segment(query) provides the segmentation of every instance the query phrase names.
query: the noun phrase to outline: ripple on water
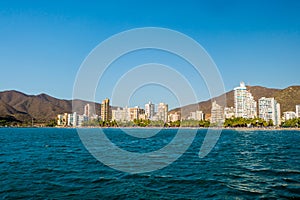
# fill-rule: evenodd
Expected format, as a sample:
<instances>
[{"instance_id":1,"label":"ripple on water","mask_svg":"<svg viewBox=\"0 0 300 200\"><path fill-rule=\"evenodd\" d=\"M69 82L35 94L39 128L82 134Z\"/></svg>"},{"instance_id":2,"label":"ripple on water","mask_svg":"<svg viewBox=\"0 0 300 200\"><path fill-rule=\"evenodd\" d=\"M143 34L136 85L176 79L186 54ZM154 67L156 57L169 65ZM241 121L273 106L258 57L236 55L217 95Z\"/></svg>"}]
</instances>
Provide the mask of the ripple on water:
<instances>
[{"instance_id":1,"label":"ripple on water","mask_svg":"<svg viewBox=\"0 0 300 200\"><path fill-rule=\"evenodd\" d=\"M190 148L174 163L158 171L141 174L130 174L116 171L101 163L91 156L82 144L74 129L0 129L0 198L5 199L83 199L202 199L206 198L213 199L261 199L300 198L300 132L286 131L263 131L239 132L228 130L223 132L216 146L206 157L199 159L198 154L205 135L205 130L200 130ZM130 137L124 137L123 132L120 137L117 129L113 130L107 129L105 133L116 141L117 145L141 152L157 150L173 139L174 135L174 130L164 130L152 138L131 140ZM125 165L129 165L133 162L129 160ZM167 154L159 156L171 156ZM115 164L123 164L116 161Z\"/></svg>"}]
</instances>

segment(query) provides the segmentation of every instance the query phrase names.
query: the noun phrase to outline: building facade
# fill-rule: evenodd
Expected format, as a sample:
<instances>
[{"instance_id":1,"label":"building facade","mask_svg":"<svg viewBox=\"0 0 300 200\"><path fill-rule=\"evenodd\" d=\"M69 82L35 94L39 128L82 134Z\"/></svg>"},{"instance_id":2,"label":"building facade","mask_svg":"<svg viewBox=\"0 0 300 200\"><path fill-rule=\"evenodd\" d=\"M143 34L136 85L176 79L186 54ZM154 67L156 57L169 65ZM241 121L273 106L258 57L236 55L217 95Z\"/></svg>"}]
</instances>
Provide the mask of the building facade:
<instances>
[{"instance_id":1,"label":"building facade","mask_svg":"<svg viewBox=\"0 0 300 200\"><path fill-rule=\"evenodd\" d=\"M145 105L145 112L146 118L151 119L154 117L155 113L155 105L150 101L146 104Z\"/></svg>"},{"instance_id":2,"label":"building facade","mask_svg":"<svg viewBox=\"0 0 300 200\"><path fill-rule=\"evenodd\" d=\"M299 118L300 118L300 105L296 105L296 117Z\"/></svg>"},{"instance_id":3,"label":"building facade","mask_svg":"<svg viewBox=\"0 0 300 200\"><path fill-rule=\"evenodd\" d=\"M68 114L68 126L77 126L78 125L77 121L78 121L77 117L77 113L75 112L71 114Z\"/></svg>"},{"instance_id":4,"label":"building facade","mask_svg":"<svg viewBox=\"0 0 300 200\"><path fill-rule=\"evenodd\" d=\"M201 111L197 111L193 112L190 112L190 114L188 118L190 120L197 120L198 121L205 120L205 114Z\"/></svg>"},{"instance_id":5,"label":"building facade","mask_svg":"<svg viewBox=\"0 0 300 200\"><path fill-rule=\"evenodd\" d=\"M63 113L65 114L61 114L57 115L57 125L60 126L67 126L68 124L68 113Z\"/></svg>"},{"instance_id":6,"label":"building facade","mask_svg":"<svg viewBox=\"0 0 300 200\"><path fill-rule=\"evenodd\" d=\"M166 122L168 121L168 104L163 103L159 103L157 109L158 107L157 112L157 119Z\"/></svg>"},{"instance_id":7,"label":"building facade","mask_svg":"<svg viewBox=\"0 0 300 200\"><path fill-rule=\"evenodd\" d=\"M130 108L129 107L129 111L130 121L132 121L136 119L137 121L139 119L140 109L137 105L136 107Z\"/></svg>"},{"instance_id":8,"label":"building facade","mask_svg":"<svg viewBox=\"0 0 300 200\"><path fill-rule=\"evenodd\" d=\"M234 97L235 113L235 117L241 117L249 119L249 118L253 118L257 117L257 104L252 95L247 89L244 83L242 82L241 82L239 87L234 88Z\"/></svg>"},{"instance_id":9,"label":"building facade","mask_svg":"<svg viewBox=\"0 0 300 200\"><path fill-rule=\"evenodd\" d=\"M296 118L297 117L295 112L291 111L288 111L283 113L283 117L285 121Z\"/></svg>"},{"instance_id":10,"label":"building facade","mask_svg":"<svg viewBox=\"0 0 300 200\"><path fill-rule=\"evenodd\" d=\"M112 110L112 121L126 121L126 119L124 115L124 109L121 109L119 106L116 110Z\"/></svg>"},{"instance_id":11,"label":"building facade","mask_svg":"<svg viewBox=\"0 0 300 200\"><path fill-rule=\"evenodd\" d=\"M235 117L235 108L233 107L225 107L224 110L224 115L225 119L229 119Z\"/></svg>"},{"instance_id":12,"label":"building facade","mask_svg":"<svg viewBox=\"0 0 300 200\"><path fill-rule=\"evenodd\" d=\"M88 117L92 116L91 115L90 104L86 104L84 107L84 115Z\"/></svg>"},{"instance_id":13,"label":"building facade","mask_svg":"<svg viewBox=\"0 0 300 200\"><path fill-rule=\"evenodd\" d=\"M110 105L110 101L107 97L106 99L102 101L101 108L101 120L104 121L111 121L111 112Z\"/></svg>"},{"instance_id":14,"label":"building facade","mask_svg":"<svg viewBox=\"0 0 300 200\"><path fill-rule=\"evenodd\" d=\"M171 122L180 121L181 119L181 115L179 113L175 112L176 113L170 113L168 116L168 120Z\"/></svg>"},{"instance_id":15,"label":"building facade","mask_svg":"<svg viewBox=\"0 0 300 200\"><path fill-rule=\"evenodd\" d=\"M88 116L84 115L80 115L75 112L74 113L68 114L68 126L78 127L79 125L79 127L83 125L84 122L88 122L89 119Z\"/></svg>"},{"instance_id":16,"label":"building facade","mask_svg":"<svg viewBox=\"0 0 300 200\"><path fill-rule=\"evenodd\" d=\"M225 120L224 113L224 108L216 103L216 101L213 101L212 104L211 114L211 118L210 120L211 124L218 126L222 126Z\"/></svg>"},{"instance_id":17,"label":"building facade","mask_svg":"<svg viewBox=\"0 0 300 200\"><path fill-rule=\"evenodd\" d=\"M75 127L82 126L83 123L88 121L88 117L85 115L80 115L75 112L73 113L66 113L57 115L57 126L66 126Z\"/></svg>"},{"instance_id":18,"label":"building facade","mask_svg":"<svg viewBox=\"0 0 300 200\"><path fill-rule=\"evenodd\" d=\"M263 119L268 122L268 121L272 120L274 124L274 125L278 126L281 124L280 109L280 104L273 98L271 98L261 97L258 102L259 106L259 117Z\"/></svg>"}]
</instances>

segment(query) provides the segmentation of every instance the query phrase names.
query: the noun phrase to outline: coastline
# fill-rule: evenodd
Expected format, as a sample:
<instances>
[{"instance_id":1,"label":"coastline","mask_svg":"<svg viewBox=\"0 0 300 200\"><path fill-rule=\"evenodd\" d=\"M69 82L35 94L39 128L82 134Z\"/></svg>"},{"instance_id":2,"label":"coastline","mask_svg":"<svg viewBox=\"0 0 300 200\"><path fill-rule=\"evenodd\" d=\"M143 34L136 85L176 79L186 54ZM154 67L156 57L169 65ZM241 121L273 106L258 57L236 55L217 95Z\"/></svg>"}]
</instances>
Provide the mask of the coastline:
<instances>
[{"instance_id":1,"label":"coastline","mask_svg":"<svg viewBox=\"0 0 300 200\"><path fill-rule=\"evenodd\" d=\"M254 127L250 128L246 127L200 127L102 127L96 126L76 127L58 127L60 126L52 127L47 127L41 126L43 127L33 126L23 126L25 127L10 126L4 127L6 126L2 126L1 128L40 128L69 129L141 129L139 130L148 129L191 129L196 130L194 129L203 130L209 129L212 130L225 130L244 131L300 131L300 127L298 128L294 128L270 127L261 127L263 128L258 127Z\"/></svg>"}]
</instances>

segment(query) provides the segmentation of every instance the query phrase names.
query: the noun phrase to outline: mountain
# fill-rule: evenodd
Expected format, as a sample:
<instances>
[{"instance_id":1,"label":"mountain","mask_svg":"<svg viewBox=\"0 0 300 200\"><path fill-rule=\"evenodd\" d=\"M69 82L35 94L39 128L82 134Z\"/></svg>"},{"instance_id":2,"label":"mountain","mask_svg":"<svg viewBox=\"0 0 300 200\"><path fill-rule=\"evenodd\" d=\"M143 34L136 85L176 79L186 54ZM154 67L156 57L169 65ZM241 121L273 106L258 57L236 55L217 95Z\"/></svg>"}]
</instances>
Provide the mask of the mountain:
<instances>
[{"instance_id":1,"label":"mountain","mask_svg":"<svg viewBox=\"0 0 300 200\"><path fill-rule=\"evenodd\" d=\"M251 92L253 96L256 101L262 97L274 97L281 106L281 113L285 112L286 111L295 111L295 106L299 104L300 104L300 86L291 86L284 89L279 89L269 88L258 86L247 86L247 89ZM224 95L226 96L226 103L227 107L234 107L234 91L232 90L220 96L215 98L209 99L209 100L185 106L171 110L170 113L172 113L176 112L181 113L182 117L186 117L188 116L190 112L197 110L202 110L209 117L211 112L211 108L212 100L216 100L217 102L224 98Z\"/></svg>"},{"instance_id":2,"label":"mountain","mask_svg":"<svg viewBox=\"0 0 300 200\"><path fill-rule=\"evenodd\" d=\"M66 113L72 113L72 104L77 113L83 114L83 109L85 104L89 103L92 111L100 113L101 104L80 100L64 100L55 98L45 94L33 95L29 95L14 90L10 91L6 91L0 92L0 120L20 122L31 122L32 118L36 122L44 123L56 118L57 114ZM277 89L258 86L247 86L247 88L252 94L256 101L262 97L274 97L281 105L281 112L290 111L295 111L295 105L300 104L300 86L291 86L284 89ZM209 118L211 110L211 104L212 100L220 101L221 97L226 96L226 104L229 108L234 106L234 91L230 91L220 96L206 101L205 101L185 106L171 110L169 113L180 112L183 117L187 117L191 111L202 110Z\"/></svg>"},{"instance_id":3,"label":"mountain","mask_svg":"<svg viewBox=\"0 0 300 200\"><path fill-rule=\"evenodd\" d=\"M63 100L52 97L46 94L34 95L29 95L13 90L9 91L0 92L0 119L8 119L23 122L29 122L33 119L37 122L43 123L48 122L56 117L59 113L72 113L72 100ZM90 103L92 108L96 107L96 110L100 110L100 104L95 104L91 102L79 100L74 100L74 104L77 112L82 114L84 105Z\"/></svg>"}]
</instances>

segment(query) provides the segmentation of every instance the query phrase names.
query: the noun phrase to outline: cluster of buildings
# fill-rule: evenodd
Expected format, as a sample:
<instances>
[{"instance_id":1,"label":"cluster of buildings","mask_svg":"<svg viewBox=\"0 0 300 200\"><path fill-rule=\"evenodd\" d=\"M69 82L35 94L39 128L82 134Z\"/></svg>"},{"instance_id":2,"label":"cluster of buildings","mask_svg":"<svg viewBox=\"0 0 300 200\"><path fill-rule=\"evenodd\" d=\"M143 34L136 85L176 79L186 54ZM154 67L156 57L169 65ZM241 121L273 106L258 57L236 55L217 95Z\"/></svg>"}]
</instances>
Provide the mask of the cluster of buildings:
<instances>
[{"instance_id":1,"label":"cluster of buildings","mask_svg":"<svg viewBox=\"0 0 300 200\"><path fill-rule=\"evenodd\" d=\"M248 91L244 83L242 81L239 87L234 87L234 107L224 107L220 105L215 101L212 102L212 106L210 119L210 123L221 127L227 118L239 117L247 119L253 119L258 117L268 122L271 120L275 126L279 126L282 120L287 120L300 117L300 105L296 105L296 112L292 111L283 112L283 117L281 118L280 104L272 97L270 98L262 97L256 102L250 91ZM168 104L164 103L154 104L151 101L146 104L144 108L140 108L139 106L131 107L123 107L125 108L118 107L113 109L110 105L110 100L107 98L102 101L100 113L100 116L91 112L91 108L89 104L85 104L83 114L73 113L65 113L57 116L57 126L82 126L84 123L95 119L105 121L110 121L125 122L139 120L163 121L165 123L183 120L181 114L176 112L168 113ZM183 119L188 120L196 120L198 121L205 120L205 115L200 109L192 112L186 117Z\"/></svg>"},{"instance_id":2,"label":"cluster of buildings","mask_svg":"<svg viewBox=\"0 0 300 200\"><path fill-rule=\"evenodd\" d=\"M148 119L152 121L163 121L164 123L178 121L182 120L180 113L174 112L176 113L169 113L168 104L164 103L155 104L150 101L146 103L144 108L140 108L139 106L131 107L127 107L121 108L123 107L112 108L110 105L110 101L107 97L107 99L103 100L101 105L100 114L101 115L97 115L91 112L90 104L85 104L83 114L79 114L75 112L73 113L69 113L59 114L57 117L57 126L68 126L72 127L82 126L86 122L97 119L97 120L108 121L125 122L137 120L146 120ZM191 114L185 119L192 120L205 120L205 114L201 111L194 111L189 113Z\"/></svg>"},{"instance_id":3,"label":"cluster of buildings","mask_svg":"<svg viewBox=\"0 0 300 200\"><path fill-rule=\"evenodd\" d=\"M300 105L296 105L296 112L292 111L283 112L283 119L288 120L296 118L300 118Z\"/></svg>"},{"instance_id":4,"label":"cluster of buildings","mask_svg":"<svg viewBox=\"0 0 300 200\"><path fill-rule=\"evenodd\" d=\"M166 122L168 121L168 104L163 103L159 103L157 106L151 102L145 104L145 109L141 108L138 106L130 108L127 107L123 108L119 108L112 110L112 115L111 120L120 122L138 120L146 120L148 119L154 121L158 121L160 120Z\"/></svg>"},{"instance_id":5,"label":"cluster of buildings","mask_svg":"<svg viewBox=\"0 0 300 200\"><path fill-rule=\"evenodd\" d=\"M113 121L122 122L138 120L144 120L148 119L154 121L159 121L168 122L168 104L160 103L156 105L151 102L146 104L144 109L137 106L128 108L128 107L123 108L119 107L114 109L111 108L110 104L110 100L107 98L102 101L100 112L100 115L92 114L91 111L90 104L85 104L83 114L79 114L75 112L73 113L69 113L59 114L57 117L57 126L82 126L84 123L95 119L105 121ZM177 120L180 120L180 115L172 117Z\"/></svg>"},{"instance_id":6,"label":"cluster of buildings","mask_svg":"<svg viewBox=\"0 0 300 200\"><path fill-rule=\"evenodd\" d=\"M78 126L82 126L83 123L88 121L92 119L96 119L99 117L96 115L92 115L91 113L90 104L86 104L84 107L84 113L83 115L79 114L76 112L70 113L66 113L57 115L57 125L60 126L73 126L77 127Z\"/></svg>"},{"instance_id":7,"label":"cluster of buildings","mask_svg":"<svg viewBox=\"0 0 300 200\"><path fill-rule=\"evenodd\" d=\"M70 113L66 113L57 115L57 126L73 126L78 127L76 126L81 126L86 122L88 122L92 120L97 120L110 121L112 118L111 108L109 103L109 99L107 98L102 101L100 112L100 116L94 113L92 113L92 110L90 104L86 104L83 109L83 113L82 115L77 113L77 112Z\"/></svg>"},{"instance_id":8,"label":"cluster of buildings","mask_svg":"<svg viewBox=\"0 0 300 200\"><path fill-rule=\"evenodd\" d=\"M83 112L83 114L79 114L76 112L70 113L66 113L57 115L57 125L60 126L65 126L76 127L81 126L86 122L93 120L100 120L98 119L108 120L111 118L111 114L110 110L109 99L106 99L102 101L101 108L100 116L94 113L92 113L92 110L90 104L88 104L84 105Z\"/></svg>"},{"instance_id":9,"label":"cluster of buildings","mask_svg":"<svg viewBox=\"0 0 300 200\"><path fill-rule=\"evenodd\" d=\"M244 83L242 81L239 87L234 88L234 107L226 107L224 108L215 102L212 103L211 120L210 118L211 123L219 125L219 124L223 124L226 118L241 117L247 119L253 119L258 117L268 122L268 121L272 120L275 126L279 126L282 120L287 120L295 118L300 116L300 105L296 105L296 112L290 111L283 113L283 119L281 116L280 104L276 101L274 97L268 98L262 97L256 102L253 97L250 91L248 91Z\"/></svg>"}]
</instances>

